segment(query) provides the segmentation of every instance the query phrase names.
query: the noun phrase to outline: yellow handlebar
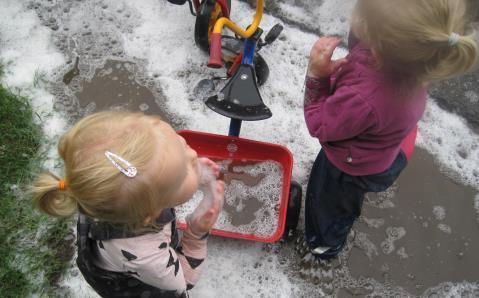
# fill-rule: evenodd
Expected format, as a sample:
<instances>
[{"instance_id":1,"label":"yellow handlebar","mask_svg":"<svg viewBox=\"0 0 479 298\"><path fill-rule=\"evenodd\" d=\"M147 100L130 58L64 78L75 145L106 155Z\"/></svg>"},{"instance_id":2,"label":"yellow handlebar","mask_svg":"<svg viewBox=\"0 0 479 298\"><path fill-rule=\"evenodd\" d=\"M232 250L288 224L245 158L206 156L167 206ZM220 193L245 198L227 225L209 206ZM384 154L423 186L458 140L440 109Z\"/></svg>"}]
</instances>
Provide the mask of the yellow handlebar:
<instances>
[{"instance_id":1,"label":"yellow handlebar","mask_svg":"<svg viewBox=\"0 0 479 298\"><path fill-rule=\"evenodd\" d=\"M213 31L210 37L210 58L208 64L209 67L215 68L219 68L223 66L222 57L222 50L221 33L224 26L226 26L237 34L244 38L250 38L257 30L261 21L263 13L263 0L257 0L256 13L253 22L250 27L245 31L236 24L227 18L223 17L218 20L215 24Z\"/></svg>"},{"instance_id":2,"label":"yellow handlebar","mask_svg":"<svg viewBox=\"0 0 479 298\"><path fill-rule=\"evenodd\" d=\"M215 24L214 28L213 33L221 33L224 26L226 26L238 35L244 38L248 38L252 36L256 31L261 21L263 13L263 5L264 0L257 0L256 9L256 13L253 22L250 27L246 30L244 30L235 23L229 19L224 17L220 18Z\"/></svg>"}]
</instances>

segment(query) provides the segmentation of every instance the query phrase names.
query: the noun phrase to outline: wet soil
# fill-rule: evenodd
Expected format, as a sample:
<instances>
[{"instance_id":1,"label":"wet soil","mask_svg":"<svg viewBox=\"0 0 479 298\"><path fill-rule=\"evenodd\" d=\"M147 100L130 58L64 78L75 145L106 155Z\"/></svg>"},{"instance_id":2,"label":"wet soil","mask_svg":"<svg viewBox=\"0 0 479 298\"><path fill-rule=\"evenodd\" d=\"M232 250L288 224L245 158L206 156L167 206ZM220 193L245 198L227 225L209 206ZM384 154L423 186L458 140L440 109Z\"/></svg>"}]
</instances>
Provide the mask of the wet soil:
<instances>
[{"instance_id":1,"label":"wet soil","mask_svg":"<svg viewBox=\"0 0 479 298\"><path fill-rule=\"evenodd\" d=\"M96 70L92 80L82 83L82 91L75 93L82 108L91 107L89 110L96 111L104 110L113 107L120 107L132 111L141 111L150 115L158 115L165 119L168 119L167 115L160 107L159 103L157 103L153 94L148 88L142 85L135 80L133 69L135 68L135 64L127 61L111 60L107 60L104 66Z\"/></svg>"},{"instance_id":2,"label":"wet soil","mask_svg":"<svg viewBox=\"0 0 479 298\"><path fill-rule=\"evenodd\" d=\"M432 157L423 150L417 149L412 160L398 180L396 189L389 208L384 204L380 204L383 199L372 194L364 206L361 220L356 226L357 231L374 245L375 249L360 249L357 244L351 251L348 265L353 276L369 276L381 282L391 282L405 289L412 294L419 294L430 287L446 281L459 282L463 281L476 282L479 275L479 266L476 253L479 249L479 225L477 219L477 211L473 208L474 197L478 194L475 190L458 184L442 174L434 163ZM402 238L398 235L394 237L391 227L399 228L406 233Z\"/></svg>"}]
</instances>

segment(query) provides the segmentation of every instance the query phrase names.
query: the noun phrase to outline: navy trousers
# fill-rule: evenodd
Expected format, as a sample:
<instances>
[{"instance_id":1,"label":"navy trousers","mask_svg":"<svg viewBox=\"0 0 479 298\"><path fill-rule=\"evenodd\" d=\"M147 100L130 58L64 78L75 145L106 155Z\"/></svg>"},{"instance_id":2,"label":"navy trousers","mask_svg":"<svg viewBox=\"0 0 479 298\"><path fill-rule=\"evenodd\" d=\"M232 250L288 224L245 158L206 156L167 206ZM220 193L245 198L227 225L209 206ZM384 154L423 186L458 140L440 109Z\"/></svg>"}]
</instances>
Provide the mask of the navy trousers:
<instances>
[{"instance_id":1,"label":"navy trousers","mask_svg":"<svg viewBox=\"0 0 479 298\"><path fill-rule=\"evenodd\" d=\"M370 192L380 192L385 190L393 184L407 164L406 157L402 150L388 170L378 174L363 176L352 176L341 171L330 162L322 149L316 159L311 172L307 188L305 208L305 232L306 240L311 250L320 247L331 247L327 251L317 255L322 259L328 259L336 256L344 246L348 235L354 222L360 215L365 193Z\"/></svg>"}]
</instances>

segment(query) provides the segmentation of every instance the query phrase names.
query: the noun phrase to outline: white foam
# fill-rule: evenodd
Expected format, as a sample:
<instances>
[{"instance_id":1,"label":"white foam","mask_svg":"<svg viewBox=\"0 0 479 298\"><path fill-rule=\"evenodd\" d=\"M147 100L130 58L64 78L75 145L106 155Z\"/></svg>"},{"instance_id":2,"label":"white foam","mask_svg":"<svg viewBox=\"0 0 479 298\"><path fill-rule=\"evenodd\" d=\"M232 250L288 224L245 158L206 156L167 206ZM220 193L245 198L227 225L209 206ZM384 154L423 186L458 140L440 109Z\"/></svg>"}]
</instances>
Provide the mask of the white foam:
<instances>
[{"instance_id":1,"label":"white foam","mask_svg":"<svg viewBox=\"0 0 479 298\"><path fill-rule=\"evenodd\" d=\"M395 206L394 202L392 201L395 195L398 188L398 186L397 182L394 182L392 186L385 191L384 192L376 193L367 193L365 197L366 198L366 202L371 205L381 209L394 208Z\"/></svg>"},{"instance_id":2,"label":"white foam","mask_svg":"<svg viewBox=\"0 0 479 298\"><path fill-rule=\"evenodd\" d=\"M395 242L400 239L404 237L406 234L406 230L402 227L387 227L386 230L387 238L381 243L381 247L384 254L389 254L395 251Z\"/></svg>"},{"instance_id":3,"label":"white foam","mask_svg":"<svg viewBox=\"0 0 479 298\"><path fill-rule=\"evenodd\" d=\"M445 219L446 215L446 211L444 207L440 206L434 206L433 209L433 213L435 217L436 220L441 221Z\"/></svg>"},{"instance_id":4,"label":"white foam","mask_svg":"<svg viewBox=\"0 0 479 298\"><path fill-rule=\"evenodd\" d=\"M467 283L469 282L459 282L455 283L451 282L445 282L438 285L427 290L422 296L425 297L442 297L446 298L465 297L479 297L479 283L477 282Z\"/></svg>"},{"instance_id":5,"label":"white foam","mask_svg":"<svg viewBox=\"0 0 479 298\"><path fill-rule=\"evenodd\" d=\"M319 5L317 0L307 1L302 1L303 6L297 6L299 2L292 0L285 0L287 1L277 3L281 14L286 16L287 18L305 25L309 28L313 28L321 33L329 35L339 35L343 36L347 35L349 28L348 20L349 18L347 12L351 10L356 0L340 0L324 1Z\"/></svg>"},{"instance_id":6,"label":"white foam","mask_svg":"<svg viewBox=\"0 0 479 298\"><path fill-rule=\"evenodd\" d=\"M225 231L246 234L252 234L262 237L271 237L277 229L279 218L279 206L282 196L282 183L283 175L281 165L273 161L267 161L247 166L235 166L232 170L236 173L243 172L253 177L259 177L264 176L256 186L247 186L243 181L233 180L225 186L225 206L233 207L236 212L235 217L240 217L251 216L251 214L242 213L248 200L257 199L260 205L254 213L250 222L239 225L235 225L232 221L231 216L224 208L213 228ZM203 198L203 193L200 191L195 194L193 198L186 203L176 208L178 218L181 222L185 222L185 217L193 211ZM221 171L225 172L230 162L226 161L220 162Z\"/></svg>"},{"instance_id":7,"label":"white foam","mask_svg":"<svg viewBox=\"0 0 479 298\"><path fill-rule=\"evenodd\" d=\"M292 283L284 273L278 262L278 256L263 250L261 244L248 241L234 240L228 240L214 237L210 237L208 241L208 250L209 256L205 262L205 270L202 274L202 278L191 292L192 297L230 297L234 298L251 297L279 297L284 298L291 297L295 297L293 293L298 291L298 286Z\"/></svg>"},{"instance_id":8,"label":"white foam","mask_svg":"<svg viewBox=\"0 0 479 298\"><path fill-rule=\"evenodd\" d=\"M375 229L379 228L384 225L385 221L383 218L371 218L361 217L362 220L366 223L368 227L377 228Z\"/></svg>"},{"instance_id":9,"label":"white foam","mask_svg":"<svg viewBox=\"0 0 479 298\"><path fill-rule=\"evenodd\" d=\"M417 140L417 145L429 151L441 165L443 170L450 176L461 183L471 186L479 190L479 150L479 136L470 129L463 118L445 111L438 106L434 99L430 98L427 107L425 114L419 125L419 132Z\"/></svg>"},{"instance_id":10,"label":"white foam","mask_svg":"<svg viewBox=\"0 0 479 298\"><path fill-rule=\"evenodd\" d=\"M447 234L451 234L452 232L452 230L450 226L442 223L441 223L439 224L438 225L438 229Z\"/></svg>"},{"instance_id":11,"label":"white foam","mask_svg":"<svg viewBox=\"0 0 479 298\"><path fill-rule=\"evenodd\" d=\"M479 103L479 94L472 90L470 90L465 92L465 96L469 99L470 102L475 104L478 103Z\"/></svg>"},{"instance_id":12,"label":"white foam","mask_svg":"<svg viewBox=\"0 0 479 298\"><path fill-rule=\"evenodd\" d=\"M368 234L367 234L363 232L357 232L357 233L354 240L355 246L356 246L364 252L368 257L371 260L373 257L378 255L378 250L376 245L369 239Z\"/></svg>"},{"instance_id":13,"label":"white foam","mask_svg":"<svg viewBox=\"0 0 479 298\"><path fill-rule=\"evenodd\" d=\"M395 252L399 255L400 259L404 259L409 258L409 256L406 251L405 247L401 247Z\"/></svg>"},{"instance_id":14,"label":"white foam","mask_svg":"<svg viewBox=\"0 0 479 298\"><path fill-rule=\"evenodd\" d=\"M25 10L25 5L22 1L6 0L2 0L0 12L0 28L2 43L0 50L0 58L5 65L6 62L6 73L3 79L4 84L17 87L24 89L32 87L34 81L35 73L49 75L51 70L65 62L63 55L52 46L50 41L51 35L51 31L42 25L34 11L29 11ZM46 109L51 111L51 106L47 106Z\"/></svg>"}]
</instances>

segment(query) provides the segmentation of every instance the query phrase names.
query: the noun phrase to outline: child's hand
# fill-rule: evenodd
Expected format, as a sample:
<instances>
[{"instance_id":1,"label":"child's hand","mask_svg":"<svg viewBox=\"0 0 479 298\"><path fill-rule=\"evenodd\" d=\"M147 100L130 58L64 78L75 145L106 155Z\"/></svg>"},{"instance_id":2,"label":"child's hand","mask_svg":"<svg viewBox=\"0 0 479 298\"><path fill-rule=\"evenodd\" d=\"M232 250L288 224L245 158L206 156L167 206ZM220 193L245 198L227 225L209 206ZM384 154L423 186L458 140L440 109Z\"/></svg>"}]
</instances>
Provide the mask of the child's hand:
<instances>
[{"instance_id":1,"label":"child's hand","mask_svg":"<svg viewBox=\"0 0 479 298\"><path fill-rule=\"evenodd\" d=\"M218 165L210 159L202 157L198 159L199 182L200 186L203 186L208 184L208 183L217 179L219 175L220 171L220 169Z\"/></svg>"},{"instance_id":2,"label":"child's hand","mask_svg":"<svg viewBox=\"0 0 479 298\"><path fill-rule=\"evenodd\" d=\"M314 45L311 51L310 56L308 69L307 76L314 78L326 78L337 71L337 70L348 61L345 58L333 61L331 59L334 51L341 41L339 38L333 37L323 37L318 40Z\"/></svg>"},{"instance_id":3,"label":"child's hand","mask_svg":"<svg viewBox=\"0 0 479 298\"><path fill-rule=\"evenodd\" d=\"M215 224L222 209L224 201L224 182L219 180L214 180L209 183L209 187L204 192L204 198L192 213L186 217L186 221L189 229L195 237L201 238L203 236L208 233L213 226Z\"/></svg>"}]
</instances>

